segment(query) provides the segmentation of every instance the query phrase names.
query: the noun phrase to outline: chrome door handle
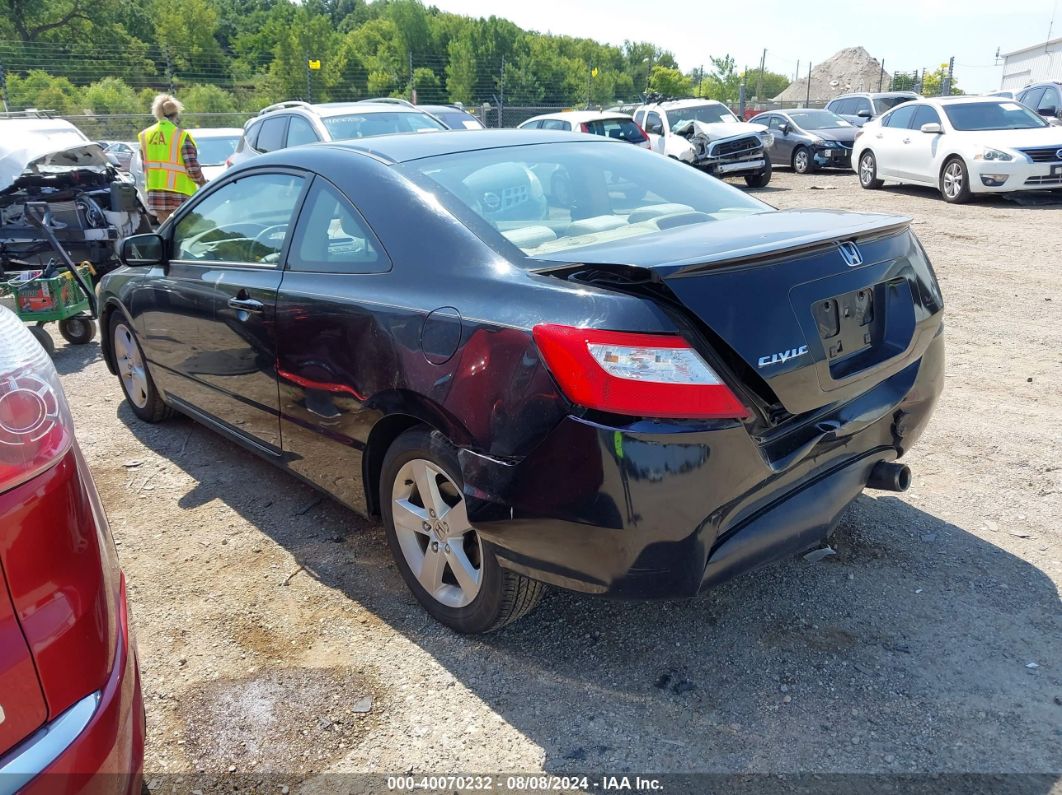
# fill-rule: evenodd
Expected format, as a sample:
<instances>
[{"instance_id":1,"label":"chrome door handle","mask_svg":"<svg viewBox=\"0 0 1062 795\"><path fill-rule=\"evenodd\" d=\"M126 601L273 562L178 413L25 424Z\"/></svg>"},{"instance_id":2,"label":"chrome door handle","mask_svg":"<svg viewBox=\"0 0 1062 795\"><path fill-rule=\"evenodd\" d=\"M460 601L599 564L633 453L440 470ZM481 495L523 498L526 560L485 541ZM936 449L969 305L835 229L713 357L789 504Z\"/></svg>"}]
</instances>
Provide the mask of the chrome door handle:
<instances>
[{"instance_id":1,"label":"chrome door handle","mask_svg":"<svg viewBox=\"0 0 1062 795\"><path fill-rule=\"evenodd\" d=\"M880 139L883 138L883 133L881 133L879 132L876 136L876 138Z\"/></svg>"},{"instance_id":2,"label":"chrome door handle","mask_svg":"<svg viewBox=\"0 0 1062 795\"><path fill-rule=\"evenodd\" d=\"M903 143L908 144L912 141L911 140L910 138L905 138L904 140L903 138Z\"/></svg>"},{"instance_id":3,"label":"chrome door handle","mask_svg":"<svg viewBox=\"0 0 1062 795\"><path fill-rule=\"evenodd\" d=\"M230 308L246 312L261 313L265 310L265 305L260 301L253 299L230 298L227 303Z\"/></svg>"}]
</instances>

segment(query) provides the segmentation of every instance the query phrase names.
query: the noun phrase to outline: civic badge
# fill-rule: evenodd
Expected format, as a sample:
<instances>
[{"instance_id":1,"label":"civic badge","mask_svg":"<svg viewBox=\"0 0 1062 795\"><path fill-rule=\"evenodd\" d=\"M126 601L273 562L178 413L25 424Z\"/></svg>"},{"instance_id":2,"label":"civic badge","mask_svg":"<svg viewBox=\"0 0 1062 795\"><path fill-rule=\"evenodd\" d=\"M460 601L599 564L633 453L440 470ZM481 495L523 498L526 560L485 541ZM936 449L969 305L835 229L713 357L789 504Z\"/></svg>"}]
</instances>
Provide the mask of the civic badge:
<instances>
[{"instance_id":1,"label":"civic badge","mask_svg":"<svg viewBox=\"0 0 1062 795\"><path fill-rule=\"evenodd\" d=\"M844 260L849 267L855 267L863 264L863 259L859 250L855 243L850 241L845 241L838 244L841 255Z\"/></svg>"}]
</instances>

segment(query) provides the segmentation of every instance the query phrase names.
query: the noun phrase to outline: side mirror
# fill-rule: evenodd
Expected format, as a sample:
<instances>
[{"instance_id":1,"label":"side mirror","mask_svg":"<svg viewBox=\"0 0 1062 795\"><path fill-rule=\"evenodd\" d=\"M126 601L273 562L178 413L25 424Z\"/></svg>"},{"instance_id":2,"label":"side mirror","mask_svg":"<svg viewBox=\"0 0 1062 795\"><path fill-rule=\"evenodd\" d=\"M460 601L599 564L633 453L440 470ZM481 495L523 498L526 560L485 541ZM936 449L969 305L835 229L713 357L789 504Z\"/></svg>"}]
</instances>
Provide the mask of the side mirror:
<instances>
[{"instance_id":1,"label":"side mirror","mask_svg":"<svg viewBox=\"0 0 1062 795\"><path fill-rule=\"evenodd\" d=\"M1058 117L1058 108L1051 106L1043 108L1039 108L1038 111L1041 116L1050 117Z\"/></svg>"},{"instance_id":2,"label":"side mirror","mask_svg":"<svg viewBox=\"0 0 1062 795\"><path fill-rule=\"evenodd\" d=\"M861 118L868 119L872 118L872 112L864 108L859 110L856 115Z\"/></svg>"},{"instance_id":3,"label":"side mirror","mask_svg":"<svg viewBox=\"0 0 1062 795\"><path fill-rule=\"evenodd\" d=\"M943 130L941 124L937 123L926 123L920 126L921 133L934 134L943 134Z\"/></svg>"},{"instance_id":4,"label":"side mirror","mask_svg":"<svg viewBox=\"0 0 1062 795\"><path fill-rule=\"evenodd\" d=\"M158 265L163 263L165 247L163 236L153 233L145 233L131 236L123 239L120 245L119 258L122 263L131 267L137 267Z\"/></svg>"},{"instance_id":5,"label":"side mirror","mask_svg":"<svg viewBox=\"0 0 1062 795\"><path fill-rule=\"evenodd\" d=\"M783 135L789 135L791 128L789 123L784 123L780 128Z\"/></svg>"},{"instance_id":6,"label":"side mirror","mask_svg":"<svg viewBox=\"0 0 1062 795\"><path fill-rule=\"evenodd\" d=\"M653 134L659 135L663 135L663 130L662 123L649 123L646 128L646 132Z\"/></svg>"}]
</instances>

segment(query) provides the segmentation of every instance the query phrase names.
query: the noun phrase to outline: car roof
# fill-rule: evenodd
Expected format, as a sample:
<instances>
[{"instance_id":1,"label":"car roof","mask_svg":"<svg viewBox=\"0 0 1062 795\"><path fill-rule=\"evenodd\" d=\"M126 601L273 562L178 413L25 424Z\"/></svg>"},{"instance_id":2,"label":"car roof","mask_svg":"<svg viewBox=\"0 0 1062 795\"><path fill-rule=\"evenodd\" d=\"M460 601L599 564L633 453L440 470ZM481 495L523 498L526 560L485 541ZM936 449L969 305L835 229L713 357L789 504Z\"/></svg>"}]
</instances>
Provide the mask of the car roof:
<instances>
[{"instance_id":1,"label":"car roof","mask_svg":"<svg viewBox=\"0 0 1062 795\"><path fill-rule=\"evenodd\" d=\"M327 117L357 113L369 113L388 112L424 114L424 110L397 103L371 102L337 102L313 105L310 109L303 108L303 110L311 110L323 117Z\"/></svg>"},{"instance_id":2,"label":"car roof","mask_svg":"<svg viewBox=\"0 0 1062 795\"><path fill-rule=\"evenodd\" d=\"M5 130L14 134L60 132L66 133L75 132L88 142L89 140L77 126L66 120L58 118L38 117L31 118L0 118L0 124L5 125Z\"/></svg>"},{"instance_id":3,"label":"car roof","mask_svg":"<svg viewBox=\"0 0 1062 795\"><path fill-rule=\"evenodd\" d=\"M659 107L666 110L671 109L705 105L721 105L725 104L716 100L701 98L686 98L688 99L670 100L664 101L657 103L652 103L640 106L640 108L646 108Z\"/></svg>"},{"instance_id":4,"label":"car roof","mask_svg":"<svg viewBox=\"0 0 1062 795\"><path fill-rule=\"evenodd\" d=\"M961 96L933 97L927 97L921 98L918 102L923 104L942 105L967 104L991 102L1008 102L1007 97L972 95L963 95Z\"/></svg>"},{"instance_id":5,"label":"car roof","mask_svg":"<svg viewBox=\"0 0 1062 795\"><path fill-rule=\"evenodd\" d=\"M853 97L886 98L895 97L920 97L915 91L889 91L887 92L852 92L840 95L834 98L831 102L835 100Z\"/></svg>"},{"instance_id":6,"label":"car roof","mask_svg":"<svg viewBox=\"0 0 1062 795\"><path fill-rule=\"evenodd\" d=\"M619 118L630 119L630 115L619 112L599 111L561 111L559 112L542 114L528 119L525 123L536 120L543 119L557 119L574 122L582 122L587 121Z\"/></svg>"},{"instance_id":7,"label":"car roof","mask_svg":"<svg viewBox=\"0 0 1062 795\"><path fill-rule=\"evenodd\" d=\"M473 115L467 109L458 107L451 105L427 104L419 104L415 108L433 113L440 112L456 112L463 113L467 115Z\"/></svg>"},{"instance_id":8,"label":"car roof","mask_svg":"<svg viewBox=\"0 0 1062 795\"><path fill-rule=\"evenodd\" d=\"M568 143L618 145L624 142L601 136L592 136L582 133L542 130L500 129L489 129L470 136L459 130L448 130L426 133L406 133L383 135L369 138L308 145L294 148L305 152L317 147L331 147L369 155L379 160L393 164L442 155L537 144L551 144Z\"/></svg>"}]
</instances>

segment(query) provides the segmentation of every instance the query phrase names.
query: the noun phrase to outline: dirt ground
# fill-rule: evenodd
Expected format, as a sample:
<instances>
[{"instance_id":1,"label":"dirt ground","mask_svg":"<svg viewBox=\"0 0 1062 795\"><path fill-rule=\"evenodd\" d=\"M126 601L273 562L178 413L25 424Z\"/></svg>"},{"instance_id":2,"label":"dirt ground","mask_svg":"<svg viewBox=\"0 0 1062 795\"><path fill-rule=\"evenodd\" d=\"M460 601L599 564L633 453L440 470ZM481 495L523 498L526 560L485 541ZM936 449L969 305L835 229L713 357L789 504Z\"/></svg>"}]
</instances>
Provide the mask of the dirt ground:
<instances>
[{"instance_id":1,"label":"dirt ground","mask_svg":"<svg viewBox=\"0 0 1062 795\"><path fill-rule=\"evenodd\" d=\"M185 418L152 427L134 420L96 345L60 348L56 358L75 413L79 435L107 507L128 581L138 638L148 720L147 781L168 790L175 774L282 774L303 780L322 772L442 773L623 771L686 772L1036 772L1062 777L1062 266L1062 204L1023 206L1000 199L950 207L930 190L908 188L862 191L853 174L796 175L781 170L760 197L781 208L820 206L909 214L934 263L946 298L947 387L929 430L907 459L915 474L914 487L902 497L870 492L853 504L832 542L837 554L815 563L796 558L740 578L694 601L625 603L554 591L533 615L500 632L479 638L460 637L432 622L402 585L381 530Z\"/></svg>"}]
</instances>

